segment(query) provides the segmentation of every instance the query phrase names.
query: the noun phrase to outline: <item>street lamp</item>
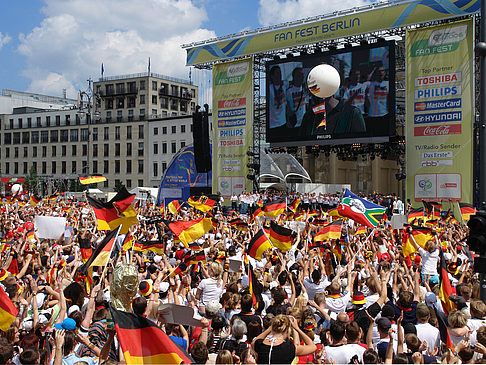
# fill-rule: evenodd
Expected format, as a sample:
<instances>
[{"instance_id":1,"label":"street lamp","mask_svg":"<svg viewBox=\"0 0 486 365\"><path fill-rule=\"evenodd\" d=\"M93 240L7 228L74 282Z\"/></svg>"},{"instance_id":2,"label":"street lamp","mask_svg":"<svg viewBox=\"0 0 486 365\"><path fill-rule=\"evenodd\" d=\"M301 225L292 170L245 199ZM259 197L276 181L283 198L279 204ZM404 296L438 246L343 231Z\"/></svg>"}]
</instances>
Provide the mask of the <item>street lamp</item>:
<instances>
[{"instance_id":1,"label":"street lamp","mask_svg":"<svg viewBox=\"0 0 486 365\"><path fill-rule=\"evenodd\" d=\"M89 175L90 173L90 125L93 119L93 115L94 111L93 104L92 104L94 100L93 95L93 82L91 78L87 80L88 82L88 90L84 91L79 90L79 101L78 110L79 108L78 114L86 114L87 127L88 131L87 136L87 166L83 167L81 172L84 173L87 169L86 174ZM87 99L86 105L84 105L84 100Z\"/></svg>"}]
</instances>

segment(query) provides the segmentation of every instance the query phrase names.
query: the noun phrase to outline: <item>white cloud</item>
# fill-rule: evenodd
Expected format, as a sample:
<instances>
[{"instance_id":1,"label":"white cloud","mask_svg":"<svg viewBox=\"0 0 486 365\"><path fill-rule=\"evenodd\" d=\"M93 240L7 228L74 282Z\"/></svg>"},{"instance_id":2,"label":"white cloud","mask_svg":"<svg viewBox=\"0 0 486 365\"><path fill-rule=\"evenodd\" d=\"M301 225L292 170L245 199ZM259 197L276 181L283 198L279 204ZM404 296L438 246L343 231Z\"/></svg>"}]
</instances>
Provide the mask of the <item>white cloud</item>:
<instances>
[{"instance_id":1,"label":"white cloud","mask_svg":"<svg viewBox=\"0 0 486 365\"><path fill-rule=\"evenodd\" d=\"M259 5L258 18L260 23L264 26L274 25L286 22L329 13L338 10L350 9L354 7L362 6L370 2L365 0L285 0L281 1L277 0L259 0Z\"/></svg>"},{"instance_id":2,"label":"white cloud","mask_svg":"<svg viewBox=\"0 0 486 365\"><path fill-rule=\"evenodd\" d=\"M104 63L104 76L143 72L147 71L148 58L151 57L151 71L172 76L187 78L188 70L185 66L186 52L179 46L184 43L215 37L215 32L200 28L202 23L207 17L205 10L197 7L189 0L102 0L45 0L45 6L42 10L45 16L41 24L26 35L20 35L19 52L26 56L27 67L22 73L32 80L29 89L35 92L68 89L68 97L75 97L70 90L86 89L86 79L91 76L96 79L100 76L101 64ZM55 86L56 78L63 86Z\"/></svg>"},{"instance_id":3,"label":"white cloud","mask_svg":"<svg viewBox=\"0 0 486 365\"><path fill-rule=\"evenodd\" d=\"M11 39L11 37L7 34L4 35L1 31L0 33L0 50L1 50L3 46L7 44Z\"/></svg>"}]
</instances>

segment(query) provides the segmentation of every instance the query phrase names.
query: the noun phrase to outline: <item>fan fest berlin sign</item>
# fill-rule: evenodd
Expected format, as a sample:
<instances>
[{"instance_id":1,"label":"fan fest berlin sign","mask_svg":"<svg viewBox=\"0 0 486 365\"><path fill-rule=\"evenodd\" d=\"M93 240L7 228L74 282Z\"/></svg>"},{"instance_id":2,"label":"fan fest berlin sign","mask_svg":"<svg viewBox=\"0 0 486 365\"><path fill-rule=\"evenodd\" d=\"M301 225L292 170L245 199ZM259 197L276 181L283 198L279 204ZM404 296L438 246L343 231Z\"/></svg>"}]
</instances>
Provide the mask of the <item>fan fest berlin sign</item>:
<instances>
[{"instance_id":1,"label":"fan fest berlin sign","mask_svg":"<svg viewBox=\"0 0 486 365\"><path fill-rule=\"evenodd\" d=\"M474 82L473 67L473 21L469 19L437 26L407 31L406 39L407 85L406 123L407 183L407 197L412 201L419 202L423 200L446 201L460 201L472 203L472 172L473 168L472 151L473 146L472 131L474 104L473 86Z\"/></svg>"},{"instance_id":2,"label":"fan fest berlin sign","mask_svg":"<svg viewBox=\"0 0 486 365\"><path fill-rule=\"evenodd\" d=\"M251 183L246 177L248 173L248 157L246 153L253 142L252 137L253 107L253 64L252 59L245 59L241 61L215 64L213 70L213 136L212 141L213 159L212 189L214 194L219 192L226 200L235 192L238 196L242 191L251 190Z\"/></svg>"},{"instance_id":3,"label":"fan fest berlin sign","mask_svg":"<svg viewBox=\"0 0 486 365\"><path fill-rule=\"evenodd\" d=\"M408 0L380 6L369 5L371 9L351 10L328 16L327 19L286 27L285 25L274 30L270 29L255 33L222 41L208 42L194 46L187 46L187 65L193 65L255 54L265 51L283 49L296 46L371 32L383 29L390 29L430 21L476 13L480 8L480 0ZM315 11L319 15L319 8Z\"/></svg>"}]
</instances>

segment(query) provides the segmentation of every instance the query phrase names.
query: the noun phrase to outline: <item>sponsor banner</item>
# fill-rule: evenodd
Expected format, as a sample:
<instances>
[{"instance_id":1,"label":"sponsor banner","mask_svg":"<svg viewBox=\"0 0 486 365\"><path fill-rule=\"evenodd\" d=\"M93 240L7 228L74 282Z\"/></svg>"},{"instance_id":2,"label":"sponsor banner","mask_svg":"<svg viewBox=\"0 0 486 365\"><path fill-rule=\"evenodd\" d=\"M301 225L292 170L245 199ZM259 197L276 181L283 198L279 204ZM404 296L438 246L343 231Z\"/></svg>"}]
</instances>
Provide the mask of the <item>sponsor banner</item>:
<instances>
[{"instance_id":1,"label":"sponsor banner","mask_svg":"<svg viewBox=\"0 0 486 365\"><path fill-rule=\"evenodd\" d=\"M452 109L461 108L462 104L462 98L454 98L452 99L436 100L432 101L416 102L414 104L414 111L425 111L443 109Z\"/></svg>"},{"instance_id":2,"label":"sponsor banner","mask_svg":"<svg viewBox=\"0 0 486 365\"><path fill-rule=\"evenodd\" d=\"M460 85L455 86L450 86L431 88L415 90L415 99L424 99L448 97L452 96L461 95L462 89Z\"/></svg>"},{"instance_id":3,"label":"sponsor banner","mask_svg":"<svg viewBox=\"0 0 486 365\"><path fill-rule=\"evenodd\" d=\"M455 134L461 134L461 124L455 124L451 125L439 125L420 127L414 127L414 136L441 136Z\"/></svg>"},{"instance_id":4,"label":"sponsor banner","mask_svg":"<svg viewBox=\"0 0 486 365\"><path fill-rule=\"evenodd\" d=\"M240 61L217 64L213 67L213 138L213 170L212 189L213 193L220 193L228 201L233 193L239 194L246 190L251 190L251 181L246 178L248 171L248 157L246 153L252 144L253 94L252 90L253 64L252 59L245 59Z\"/></svg>"},{"instance_id":5,"label":"sponsor banner","mask_svg":"<svg viewBox=\"0 0 486 365\"><path fill-rule=\"evenodd\" d=\"M281 49L354 35L372 32L381 29L387 29L459 16L476 13L480 8L480 0L465 1L461 0L411 0L406 2L390 3L384 5L374 4L361 10L345 10L338 13L316 17L315 21L311 21L290 26L278 26L273 29L264 30L220 41L210 42L186 47L187 54L186 65L193 65L244 56L266 51ZM424 53L435 54L455 52L456 45L462 38L470 35L463 32L461 28L454 28L447 31L439 31L435 34L429 34L424 43L415 45L415 53L420 54ZM218 82L224 82L228 77L219 77ZM240 75L230 77L242 77Z\"/></svg>"},{"instance_id":6,"label":"sponsor banner","mask_svg":"<svg viewBox=\"0 0 486 365\"><path fill-rule=\"evenodd\" d=\"M462 111L457 111L455 112L434 113L426 114L416 114L414 117L414 124L428 123L445 122L461 121L462 117Z\"/></svg>"},{"instance_id":7,"label":"sponsor banner","mask_svg":"<svg viewBox=\"0 0 486 365\"><path fill-rule=\"evenodd\" d=\"M439 201L457 201L472 202L472 193L473 148L472 130L474 111L474 77L473 73L474 47L473 42L474 30L472 18L438 26L407 30L406 41L406 82L407 86L406 97L406 110L407 198L417 203L424 199Z\"/></svg>"}]
</instances>

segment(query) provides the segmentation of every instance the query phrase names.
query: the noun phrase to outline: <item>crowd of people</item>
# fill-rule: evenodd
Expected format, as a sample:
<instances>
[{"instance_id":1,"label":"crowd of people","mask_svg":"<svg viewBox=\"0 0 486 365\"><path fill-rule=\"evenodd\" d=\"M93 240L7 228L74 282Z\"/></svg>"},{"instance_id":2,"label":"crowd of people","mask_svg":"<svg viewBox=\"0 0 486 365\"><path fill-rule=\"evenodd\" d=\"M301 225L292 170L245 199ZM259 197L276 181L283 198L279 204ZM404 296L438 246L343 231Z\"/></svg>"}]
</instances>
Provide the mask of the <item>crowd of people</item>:
<instances>
[{"instance_id":1,"label":"crowd of people","mask_svg":"<svg viewBox=\"0 0 486 365\"><path fill-rule=\"evenodd\" d=\"M390 209L378 226L361 232L356 223L328 212L339 204L339 195L301 195L277 193L248 193L231 200L233 210L217 206L205 214L185 204L174 214L158 207L141 204L137 207L138 221L129 231L134 241L150 241L162 243L163 248L141 250L124 247L125 238L121 234L106 267L95 267L90 281L83 270L82 249L89 245L94 252L107 233L100 230L88 203L59 197L34 204L17 200L0 206L0 238L1 242L0 285L19 312L10 327L0 331L0 364L96 364L127 363L110 312L113 299L114 271L120 263L136 266L138 291L129 303L130 311L155 323L197 364L289 364L293 363L366 364L486 363L486 304L479 298L479 279L473 271L472 254L464 243L469 231L464 222L438 218L432 227L432 237L422 247L409 235L416 252L406 257L402 253L403 235L409 233L410 228L392 229L389 219L400 206L404 213L410 208L393 197L374 194L366 198ZM195 241L205 258L173 275L190 250L168 227L170 221L190 220L210 215L214 227ZM266 249L259 261L249 254L248 245L258 229L269 226L271 220L294 230L291 248L285 251L275 248ZM31 228L36 216L66 217L68 229L58 240L38 238ZM191 307L197 324L166 323L158 307L168 303ZM279 198L286 198L288 209L277 217L256 216L252 214L260 206ZM316 243L313 238L322 227L337 219L344 219L340 238ZM455 306L449 308L441 301L444 279L450 284L454 292L450 299ZM447 278L440 270L442 264L447 266ZM292 205L298 196L302 203ZM246 224L233 225L235 219ZM0 314L0 326L6 319Z\"/></svg>"}]
</instances>

